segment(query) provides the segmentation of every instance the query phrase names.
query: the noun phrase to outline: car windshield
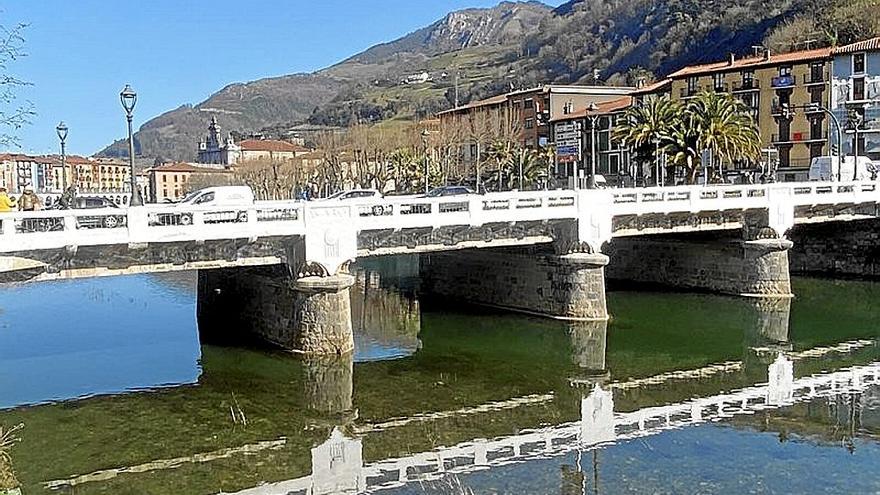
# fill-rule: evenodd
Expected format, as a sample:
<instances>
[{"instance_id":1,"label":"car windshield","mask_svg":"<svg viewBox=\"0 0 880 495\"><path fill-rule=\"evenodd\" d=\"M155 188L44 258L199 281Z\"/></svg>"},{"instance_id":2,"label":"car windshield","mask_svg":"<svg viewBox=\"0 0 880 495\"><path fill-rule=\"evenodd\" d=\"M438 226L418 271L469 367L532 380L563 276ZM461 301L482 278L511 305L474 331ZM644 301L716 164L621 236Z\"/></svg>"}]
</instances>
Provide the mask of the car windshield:
<instances>
[{"instance_id":1,"label":"car windshield","mask_svg":"<svg viewBox=\"0 0 880 495\"><path fill-rule=\"evenodd\" d=\"M189 203L199 195L202 191L200 190L198 191L194 191L185 196L180 202L183 203Z\"/></svg>"},{"instance_id":2,"label":"car windshield","mask_svg":"<svg viewBox=\"0 0 880 495\"><path fill-rule=\"evenodd\" d=\"M325 198L326 199L336 199L346 193L346 191L339 191Z\"/></svg>"},{"instance_id":3,"label":"car windshield","mask_svg":"<svg viewBox=\"0 0 880 495\"><path fill-rule=\"evenodd\" d=\"M425 195L428 197L437 197L442 196L445 190L445 188L434 188Z\"/></svg>"}]
</instances>

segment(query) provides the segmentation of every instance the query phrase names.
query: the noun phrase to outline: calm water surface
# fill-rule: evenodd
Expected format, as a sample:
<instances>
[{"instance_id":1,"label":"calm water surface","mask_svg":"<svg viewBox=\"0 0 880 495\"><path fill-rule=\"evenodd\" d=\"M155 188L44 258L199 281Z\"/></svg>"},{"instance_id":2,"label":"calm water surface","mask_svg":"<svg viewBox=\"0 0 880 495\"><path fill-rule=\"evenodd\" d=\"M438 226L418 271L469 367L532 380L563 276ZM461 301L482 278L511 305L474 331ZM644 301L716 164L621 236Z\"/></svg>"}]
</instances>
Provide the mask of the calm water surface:
<instances>
[{"instance_id":1,"label":"calm water surface","mask_svg":"<svg viewBox=\"0 0 880 495\"><path fill-rule=\"evenodd\" d=\"M356 334L356 354L350 360L303 360L246 342L221 348L199 340L194 274L122 277L0 288L0 426L25 425L11 455L23 493L130 494L255 494L384 492L389 493L880 493L880 346L879 283L796 279L794 301L766 302L695 294L611 291L608 297L613 319L609 324L571 324L444 305L442 301L420 300L399 269L405 262L359 268L352 303Z\"/></svg>"}]
</instances>

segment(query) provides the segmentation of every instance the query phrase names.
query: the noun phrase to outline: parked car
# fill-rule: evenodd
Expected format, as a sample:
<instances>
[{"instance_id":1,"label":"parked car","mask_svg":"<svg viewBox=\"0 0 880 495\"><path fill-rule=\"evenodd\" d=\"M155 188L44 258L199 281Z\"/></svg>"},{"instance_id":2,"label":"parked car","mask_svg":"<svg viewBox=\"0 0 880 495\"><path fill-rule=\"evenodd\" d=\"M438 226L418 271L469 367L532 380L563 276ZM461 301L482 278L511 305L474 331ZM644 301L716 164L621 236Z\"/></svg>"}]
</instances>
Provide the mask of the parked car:
<instances>
[{"instance_id":1,"label":"parked car","mask_svg":"<svg viewBox=\"0 0 880 495\"><path fill-rule=\"evenodd\" d=\"M438 197L457 196L474 194L474 191L464 186L442 186L431 190L423 197L434 198Z\"/></svg>"},{"instance_id":2,"label":"parked car","mask_svg":"<svg viewBox=\"0 0 880 495\"><path fill-rule=\"evenodd\" d=\"M109 199L104 197L84 196L77 196L74 200L74 205L65 207L60 202L56 202L47 208L47 210L62 210L71 209L80 210L103 209L115 209L120 211L119 214L115 214L95 216L77 216L77 227L82 229L97 228L116 228L120 226L124 226L127 220L126 212L121 211L116 203Z\"/></svg>"},{"instance_id":3,"label":"parked car","mask_svg":"<svg viewBox=\"0 0 880 495\"><path fill-rule=\"evenodd\" d=\"M385 198L379 190L369 189L355 189L346 191L340 191L318 201L333 203L331 202L346 203L358 203L358 214L361 216L381 216L391 212L391 206L384 203Z\"/></svg>"},{"instance_id":4,"label":"parked car","mask_svg":"<svg viewBox=\"0 0 880 495\"><path fill-rule=\"evenodd\" d=\"M384 196L377 190L371 189L352 189L354 190L342 191L337 192L326 198L323 198L322 201L340 201L380 199Z\"/></svg>"},{"instance_id":5,"label":"parked car","mask_svg":"<svg viewBox=\"0 0 880 495\"><path fill-rule=\"evenodd\" d=\"M853 156L845 156L841 167L840 158L835 156L820 156L812 159L808 175L809 181L833 181L838 179L838 174L843 181L850 181L854 179L854 172L857 180L874 180L878 174L873 163L868 157L862 156L858 157L857 163Z\"/></svg>"},{"instance_id":6,"label":"parked car","mask_svg":"<svg viewBox=\"0 0 880 495\"><path fill-rule=\"evenodd\" d=\"M252 206L255 200L254 194L249 186L214 186L191 192L179 202L174 204L172 208L184 208L192 206L215 206L228 211L209 212L205 214L205 223L220 223L247 222L247 212L244 208ZM190 212L152 213L148 216L150 224L167 226L174 225L192 225L194 215Z\"/></svg>"}]
</instances>

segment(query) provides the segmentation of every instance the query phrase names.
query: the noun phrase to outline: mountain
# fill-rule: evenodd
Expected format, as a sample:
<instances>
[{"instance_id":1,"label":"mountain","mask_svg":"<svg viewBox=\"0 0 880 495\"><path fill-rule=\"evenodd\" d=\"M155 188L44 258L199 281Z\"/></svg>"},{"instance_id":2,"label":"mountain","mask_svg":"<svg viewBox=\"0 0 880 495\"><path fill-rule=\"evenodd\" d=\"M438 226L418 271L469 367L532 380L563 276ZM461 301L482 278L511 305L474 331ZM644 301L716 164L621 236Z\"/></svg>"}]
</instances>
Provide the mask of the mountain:
<instances>
[{"instance_id":1,"label":"mountain","mask_svg":"<svg viewBox=\"0 0 880 495\"><path fill-rule=\"evenodd\" d=\"M204 133L211 116L216 116L223 129L245 134L262 131L268 135L281 135L297 124L344 126L394 119L418 119L451 107L456 101L463 103L515 88L547 83L630 84L644 74L661 76L688 64L724 59L728 53L751 54L752 46L770 42L774 50L793 49L808 38L827 44L880 34L880 20L870 12L876 12L880 0L572 0L554 9L537 2L503 2L492 8L455 11L436 22L391 42L377 45L328 68L309 74L298 74L229 85L196 106L183 106L146 122L135 135L137 154L148 158L194 160L197 141ZM100 151L100 155L125 156L127 149L121 140Z\"/></svg>"}]
</instances>

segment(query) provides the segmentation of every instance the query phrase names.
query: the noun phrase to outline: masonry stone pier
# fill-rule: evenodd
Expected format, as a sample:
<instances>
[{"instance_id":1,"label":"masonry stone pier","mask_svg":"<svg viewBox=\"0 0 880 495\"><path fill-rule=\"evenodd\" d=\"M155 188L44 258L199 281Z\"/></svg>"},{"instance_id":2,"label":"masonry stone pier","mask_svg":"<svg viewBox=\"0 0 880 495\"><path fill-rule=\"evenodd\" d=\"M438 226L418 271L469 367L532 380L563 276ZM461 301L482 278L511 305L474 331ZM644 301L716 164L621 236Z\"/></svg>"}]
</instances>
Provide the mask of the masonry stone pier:
<instances>
[{"instance_id":1,"label":"masonry stone pier","mask_svg":"<svg viewBox=\"0 0 880 495\"><path fill-rule=\"evenodd\" d=\"M792 230L790 236L794 244L790 254L792 272L802 274L811 274L874 278L880 277L880 219L866 219L864 220L842 221L796 225Z\"/></svg>"},{"instance_id":2,"label":"masonry stone pier","mask_svg":"<svg viewBox=\"0 0 880 495\"><path fill-rule=\"evenodd\" d=\"M279 266L208 270L200 270L198 285L198 312L200 331L206 340L238 338L245 332L286 350L311 355L345 355L353 350L353 341L349 290L355 279L347 273L321 277L315 276L292 279L286 266Z\"/></svg>"},{"instance_id":3,"label":"masonry stone pier","mask_svg":"<svg viewBox=\"0 0 880 495\"><path fill-rule=\"evenodd\" d=\"M713 235L688 234L684 235L664 235L615 238L605 249L611 260L607 270L607 278L614 280L672 287L690 290L701 290L726 294L759 297L788 297L792 295L789 271L788 252L792 245L789 240L775 238L746 241L729 237L718 238Z\"/></svg>"},{"instance_id":4,"label":"masonry stone pier","mask_svg":"<svg viewBox=\"0 0 880 495\"><path fill-rule=\"evenodd\" d=\"M425 255L421 259L421 274L423 287L427 293L462 302L479 304L565 320L586 321L608 319L605 296L604 271L609 259L601 254L580 253L557 255L545 247L523 248L475 249Z\"/></svg>"}]
</instances>

